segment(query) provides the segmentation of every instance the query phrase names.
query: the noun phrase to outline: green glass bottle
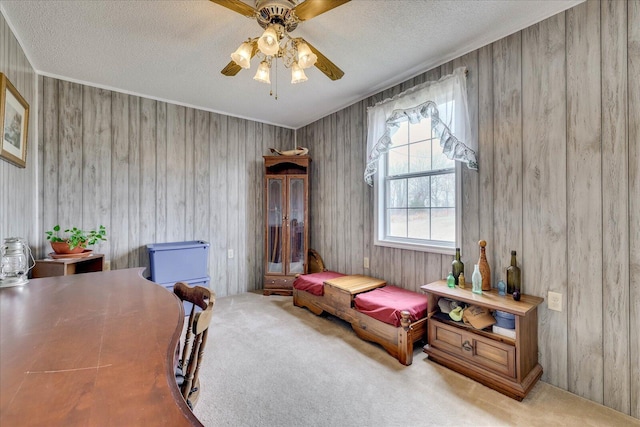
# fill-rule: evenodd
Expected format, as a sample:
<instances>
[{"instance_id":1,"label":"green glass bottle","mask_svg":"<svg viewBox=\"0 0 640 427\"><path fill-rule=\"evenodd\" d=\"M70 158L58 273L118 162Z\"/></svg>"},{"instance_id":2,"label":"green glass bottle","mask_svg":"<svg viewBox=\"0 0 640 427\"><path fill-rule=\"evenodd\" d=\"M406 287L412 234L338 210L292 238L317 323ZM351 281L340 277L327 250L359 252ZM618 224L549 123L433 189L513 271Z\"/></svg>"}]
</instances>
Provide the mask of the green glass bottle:
<instances>
[{"instance_id":1,"label":"green glass bottle","mask_svg":"<svg viewBox=\"0 0 640 427\"><path fill-rule=\"evenodd\" d=\"M453 272L449 272L447 279L447 284L449 288L454 288L455 286L455 282L454 277L452 273Z\"/></svg>"},{"instance_id":2,"label":"green glass bottle","mask_svg":"<svg viewBox=\"0 0 640 427\"><path fill-rule=\"evenodd\" d=\"M459 277L460 273L464 273L464 264L461 260L460 253L460 248L456 248L456 253L455 258L452 263L452 271L454 278L456 287L457 286L459 286Z\"/></svg>"},{"instance_id":3,"label":"green glass bottle","mask_svg":"<svg viewBox=\"0 0 640 427\"><path fill-rule=\"evenodd\" d=\"M511 265L507 269L507 294L511 295L515 291L521 292L521 274L520 269L517 265L516 260L516 251L512 249L511 254Z\"/></svg>"}]
</instances>

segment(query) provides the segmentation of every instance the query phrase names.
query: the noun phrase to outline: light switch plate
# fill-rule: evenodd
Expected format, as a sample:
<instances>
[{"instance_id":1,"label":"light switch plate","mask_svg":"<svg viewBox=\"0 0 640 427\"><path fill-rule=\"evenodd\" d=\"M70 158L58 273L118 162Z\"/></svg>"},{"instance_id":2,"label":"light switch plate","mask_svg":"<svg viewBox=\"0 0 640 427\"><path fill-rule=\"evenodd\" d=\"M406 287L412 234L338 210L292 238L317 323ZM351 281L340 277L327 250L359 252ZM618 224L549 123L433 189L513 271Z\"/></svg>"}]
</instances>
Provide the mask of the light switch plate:
<instances>
[{"instance_id":1,"label":"light switch plate","mask_svg":"<svg viewBox=\"0 0 640 427\"><path fill-rule=\"evenodd\" d=\"M228 258L230 259L234 258L234 253L233 249L228 249Z\"/></svg>"},{"instance_id":2,"label":"light switch plate","mask_svg":"<svg viewBox=\"0 0 640 427\"><path fill-rule=\"evenodd\" d=\"M369 259L368 257L364 257L364 268L367 269L369 268Z\"/></svg>"},{"instance_id":3,"label":"light switch plate","mask_svg":"<svg viewBox=\"0 0 640 427\"><path fill-rule=\"evenodd\" d=\"M548 294L548 309L561 312L562 310L562 295L561 293L553 292L549 291Z\"/></svg>"}]
</instances>

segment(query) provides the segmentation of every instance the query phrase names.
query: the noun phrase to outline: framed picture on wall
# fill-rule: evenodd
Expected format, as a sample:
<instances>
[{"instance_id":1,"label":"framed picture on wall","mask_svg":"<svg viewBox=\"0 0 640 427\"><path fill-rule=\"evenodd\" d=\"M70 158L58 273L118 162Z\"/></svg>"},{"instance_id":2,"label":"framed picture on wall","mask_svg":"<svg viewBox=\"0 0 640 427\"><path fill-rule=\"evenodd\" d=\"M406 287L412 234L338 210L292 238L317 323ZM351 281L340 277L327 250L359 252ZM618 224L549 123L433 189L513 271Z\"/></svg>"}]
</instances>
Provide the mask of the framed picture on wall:
<instances>
[{"instance_id":1,"label":"framed picture on wall","mask_svg":"<svg viewBox=\"0 0 640 427\"><path fill-rule=\"evenodd\" d=\"M0 73L0 135L2 135L2 141L0 153L1 158L23 168L26 166L27 148L27 137L29 113L29 105L9 80L4 73Z\"/></svg>"}]
</instances>

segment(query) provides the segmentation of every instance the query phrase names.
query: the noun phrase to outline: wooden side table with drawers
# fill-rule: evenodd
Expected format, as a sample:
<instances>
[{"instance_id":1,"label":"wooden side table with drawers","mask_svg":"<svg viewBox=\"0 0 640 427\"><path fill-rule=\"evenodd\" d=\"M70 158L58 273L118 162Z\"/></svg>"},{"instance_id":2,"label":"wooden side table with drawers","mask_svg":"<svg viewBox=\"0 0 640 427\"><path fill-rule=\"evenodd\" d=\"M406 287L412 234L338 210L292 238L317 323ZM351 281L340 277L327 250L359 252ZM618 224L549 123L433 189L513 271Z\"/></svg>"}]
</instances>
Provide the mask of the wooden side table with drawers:
<instances>
[{"instance_id":1,"label":"wooden side table with drawers","mask_svg":"<svg viewBox=\"0 0 640 427\"><path fill-rule=\"evenodd\" d=\"M475 380L508 396L520 401L528 394L542 374L542 368L538 361L537 331L538 325L537 306L543 302L542 298L523 294L520 301L515 301L510 295L500 296L496 290L485 291L480 295L472 293L470 289L449 288L443 279L420 287L428 296L428 343L423 349L430 359ZM515 338L500 335L488 330L478 330L462 322L456 322L445 316L440 315L438 304L439 298L447 298L467 304L480 306L492 312L497 310L515 315Z\"/></svg>"}]
</instances>

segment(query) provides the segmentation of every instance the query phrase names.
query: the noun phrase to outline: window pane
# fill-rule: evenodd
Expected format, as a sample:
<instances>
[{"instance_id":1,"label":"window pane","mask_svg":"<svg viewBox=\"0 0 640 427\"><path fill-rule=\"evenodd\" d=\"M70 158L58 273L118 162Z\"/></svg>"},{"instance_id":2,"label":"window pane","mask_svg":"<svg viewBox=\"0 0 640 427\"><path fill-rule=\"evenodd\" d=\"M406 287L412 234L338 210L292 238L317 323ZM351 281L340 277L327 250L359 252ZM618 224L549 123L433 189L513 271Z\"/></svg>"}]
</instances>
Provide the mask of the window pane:
<instances>
[{"instance_id":1,"label":"window pane","mask_svg":"<svg viewBox=\"0 0 640 427\"><path fill-rule=\"evenodd\" d=\"M454 167L455 165L454 161L449 159L442 153L442 149L440 146L440 140L437 138L432 140L432 168L435 170L441 169L450 168Z\"/></svg>"},{"instance_id":2,"label":"window pane","mask_svg":"<svg viewBox=\"0 0 640 427\"><path fill-rule=\"evenodd\" d=\"M455 207L455 174L453 173L443 175L439 175L431 177L431 206L436 207Z\"/></svg>"},{"instance_id":3,"label":"window pane","mask_svg":"<svg viewBox=\"0 0 640 427\"><path fill-rule=\"evenodd\" d=\"M415 124L409 125L409 142L415 142L425 140L429 138L431 134L431 118L423 118L419 123Z\"/></svg>"},{"instance_id":4,"label":"window pane","mask_svg":"<svg viewBox=\"0 0 640 427\"><path fill-rule=\"evenodd\" d=\"M406 173L408 172L408 146L404 144L404 146L393 148L388 152L388 175L396 175Z\"/></svg>"},{"instance_id":5,"label":"window pane","mask_svg":"<svg viewBox=\"0 0 640 427\"><path fill-rule=\"evenodd\" d=\"M407 237L407 209L388 209L387 211L388 225L387 223L388 236L393 237Z\"/></svg>"},{"instance_id":6,"label":"window pane","mask_svg":"<svg viewBox=\"0 0 640 427\"><path fill-rule=\"evenodd\" d=\"M408 237L418 239L430 239L430 209L412 209L409 211L408 226Z\"/></svg>"},{"instance_id":7,"label":"window pane","mask_svg":"<svg viewBox=\"0 0 640 427\"><path fill-rule=\"evenodd\" d=\"M424 142L414 143L409 146L410 164L409 171L413 173L416 172L428 171L431 167L431 144L427 141L422 141Z\"/></svg>"},{"instance_id":8,"label":"window pane","mask_svg":"<svg viewBox=\"0 0 640 427\"><path fill-rule=\"evenodd\" d=\"M433 208L431 212L431 238L434 240L438 240L455 242L455 208Z\"/></svg>"},{"instance_id":9,"label":"window pane","mask_svg":"<svg viewBox=\"0 0 640 427\"><path fill-rule=\"evenodd\" d=\"M407 179L399 179L397 180L392 180L388 181L387 200L387 207L395 208L402 207L407 207Z\"/></svg>"},{"instance_id":10,"label":"window pane","mask_svg":"<svg viewBox=\"0 0 640 427\"><path fill-rule=\"evenodd\" d=\"M429 177L418 177L414 178L408 179L408 206L413 208L416 207L430 207L430 181Z\"/></svg>"},{"instance_id":11,"label":"window pane","mask_svg":"<svg viewBox=\"0 0 640 427\"><path fill-rule=\"evenodd\" d=\"M400 123L399 129L391 136L391 142L392 142L391 146L394 147L400 145L406 145L408 142L408 129L409 125L407 121Z\"/></svg>"}]
</instances>

